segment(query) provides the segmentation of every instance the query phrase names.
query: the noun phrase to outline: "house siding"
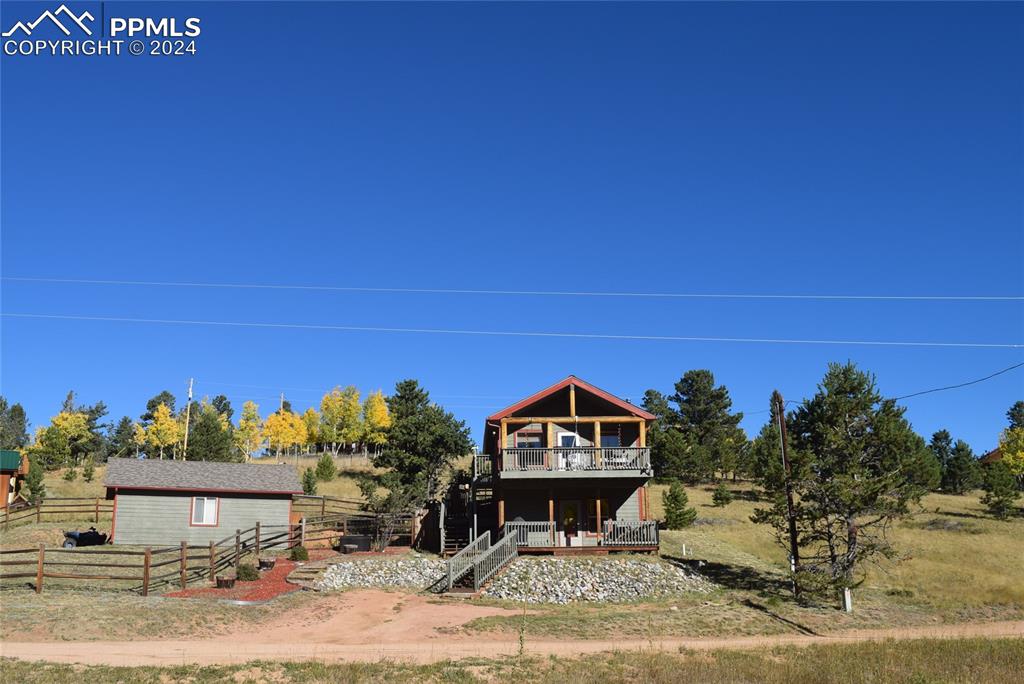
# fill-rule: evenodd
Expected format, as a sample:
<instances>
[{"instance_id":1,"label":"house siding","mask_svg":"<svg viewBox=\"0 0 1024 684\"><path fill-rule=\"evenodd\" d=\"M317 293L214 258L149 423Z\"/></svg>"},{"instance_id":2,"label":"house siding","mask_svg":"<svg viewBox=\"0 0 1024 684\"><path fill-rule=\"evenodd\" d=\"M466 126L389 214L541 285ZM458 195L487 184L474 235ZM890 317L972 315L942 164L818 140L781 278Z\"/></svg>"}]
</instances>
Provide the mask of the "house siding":
<instances>
[{"instance_id":1,"label":"house siding","mask_svg":"<svg viewBox=\"0 0 1024 684\"><path fill-rule=\"evenodd\" d=\"M154 493L120 493L116 495L115 529L114 543L130 545L168 545L185 541L191 545L202 545L221 540L239 529L243 530L254 527L257 521L263 526L289 524L290 497L267 497L228 495L220 497L217 526L191 526L191 504L194 494L186 492L174 493L159 492ZM200 496L215 496L208 493L199 493Z\"/></svg>"}]
</instances>

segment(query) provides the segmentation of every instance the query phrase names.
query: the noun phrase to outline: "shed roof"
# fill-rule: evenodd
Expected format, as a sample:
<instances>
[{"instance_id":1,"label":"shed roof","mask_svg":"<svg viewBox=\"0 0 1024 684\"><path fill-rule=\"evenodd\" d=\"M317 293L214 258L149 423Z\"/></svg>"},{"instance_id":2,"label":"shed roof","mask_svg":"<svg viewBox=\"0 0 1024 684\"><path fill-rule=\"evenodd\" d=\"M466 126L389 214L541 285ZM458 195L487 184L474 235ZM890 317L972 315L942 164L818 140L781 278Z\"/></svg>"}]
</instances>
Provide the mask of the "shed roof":
<instances>
[{"instance_id":1,"label":"shed roof","mask_svg":"<svg viewBox=\"0 0 1024 684\"><path fill-rule=\"evenodd\" d=\"M17 470L20 468L22 461L22 456L18 451L12 450L0 450L0 470L11 471Z\"/></svg>"},{"instance_id":2,"label":"shed roof","mask_svg":"<svg viewBox=\"0 0 1024 684\"><path fill-rule=\"evenodd\" d=\"M292 466L279 464L265 465L250 463L233 463L202 461L185 461L120 458L112 458L108 462L104 483L106 487L138 489L271 493L278 494L302 494L302 488L295 470Z\"/></svg>"}]
</instances>

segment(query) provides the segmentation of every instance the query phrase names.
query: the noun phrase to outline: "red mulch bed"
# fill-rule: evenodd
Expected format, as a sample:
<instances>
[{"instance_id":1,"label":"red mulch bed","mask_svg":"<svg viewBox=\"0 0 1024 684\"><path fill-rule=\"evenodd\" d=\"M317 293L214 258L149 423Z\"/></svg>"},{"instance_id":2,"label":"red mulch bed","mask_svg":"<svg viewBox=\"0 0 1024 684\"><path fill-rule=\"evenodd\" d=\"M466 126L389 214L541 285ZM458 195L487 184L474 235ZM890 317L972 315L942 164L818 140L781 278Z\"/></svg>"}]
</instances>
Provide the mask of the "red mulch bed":
<instances>
[{"instance_id":1,"label":"red mulch bed","mask_svg":"<svg viewBox=\"0 0 1024 684\"><path fill-rule=\"evenodd\" d=\"M278 558L272 570L263 572L259 580L248 582L236 582L233 589L218 589L214 587L188 589L165 594L168 597L193 598L212 598L229 600L252 601L265 601L300 589L302 587L286 582L287 575L296 567L296 562Z\"/></svg>"}]
</instances>

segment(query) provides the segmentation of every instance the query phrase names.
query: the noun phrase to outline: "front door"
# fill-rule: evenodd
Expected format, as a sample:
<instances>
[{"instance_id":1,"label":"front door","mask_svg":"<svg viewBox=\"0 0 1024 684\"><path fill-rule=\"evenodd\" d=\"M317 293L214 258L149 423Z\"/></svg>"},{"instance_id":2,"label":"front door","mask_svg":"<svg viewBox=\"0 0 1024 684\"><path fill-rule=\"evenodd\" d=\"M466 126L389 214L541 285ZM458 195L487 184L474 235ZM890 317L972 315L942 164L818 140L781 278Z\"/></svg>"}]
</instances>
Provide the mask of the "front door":
<instances>
[{"instance_id":1,"label":"front door","mask_svg":"<svg viewBox=\"0 0 1024 684\"><path fill-rule=\"evenodd\" d=\"M580 521L581 509L580 501L575 500L560 501L560 512L561 534L563 546L574 546L581 545L580 537L581 529L580 531L581 522Z\"/></svg>"}]
</instances>

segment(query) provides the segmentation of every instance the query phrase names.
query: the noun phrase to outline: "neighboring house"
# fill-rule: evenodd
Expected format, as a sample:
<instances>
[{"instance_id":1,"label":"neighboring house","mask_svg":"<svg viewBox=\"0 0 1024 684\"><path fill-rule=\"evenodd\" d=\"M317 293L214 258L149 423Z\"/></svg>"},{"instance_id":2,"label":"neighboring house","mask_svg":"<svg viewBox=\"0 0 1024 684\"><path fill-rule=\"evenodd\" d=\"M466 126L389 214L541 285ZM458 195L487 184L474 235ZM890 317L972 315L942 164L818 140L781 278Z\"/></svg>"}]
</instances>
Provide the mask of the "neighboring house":
<instances>
[{"instance_id":1,"label":"neighboring house","mask_svg":"<svg viewBox=\"0 0 1024 684\"><path fill-rule=\"evenodd\" d=\"M983 455L978 461L983 465L988 465L1002 460L1002 454L1000 448L998 447Z\"/></svg>"},{"instance_id":2,"label":"neighboring house","mask_svg":"<svg viewBox=\"0 0 1024 684\"><path fill-rule=\"evenodd\" d=\"M114 543L138 545L167 545L185 541L191 544L205 544L223 539L236 531L254 527L257 522L264 526L289 524L292 496L303 492L294 468L287 465L161 460L109 459L104 484L107 489L107 498L113 500L114 517L111 533Z\"/></svg>"},{"instance_id":3,"label":"neighboring house","mask_svg":"<svg viewBox=\"0 0 1024 684\"><path fill-rule=\"evenodd\" d=\"M28 457L21 455L18 451L10 450L0 450L0 509L5 509L12 503L20 493L21 485L28 472L29 466Z\"/></svg>"},{"instance_id":4,"label":"neighboring house","mask_svg":"<svg viewBox=\"0 0 1024 684\"><path fill-rule=\"evenodd\" d=\"M574 376L569 377L486 418L483 454L476 458L467 504L468 533L475 535L489 529L497 536L517 535L519 553L602 553L612 550L652 551L658 548L657 521L651 519L646 486L653 474L646 435L655 416Z\"/></svg>"}]
</instances>

